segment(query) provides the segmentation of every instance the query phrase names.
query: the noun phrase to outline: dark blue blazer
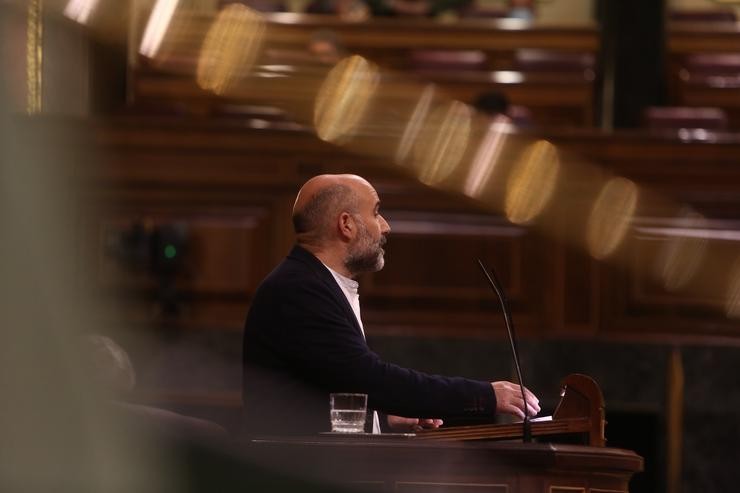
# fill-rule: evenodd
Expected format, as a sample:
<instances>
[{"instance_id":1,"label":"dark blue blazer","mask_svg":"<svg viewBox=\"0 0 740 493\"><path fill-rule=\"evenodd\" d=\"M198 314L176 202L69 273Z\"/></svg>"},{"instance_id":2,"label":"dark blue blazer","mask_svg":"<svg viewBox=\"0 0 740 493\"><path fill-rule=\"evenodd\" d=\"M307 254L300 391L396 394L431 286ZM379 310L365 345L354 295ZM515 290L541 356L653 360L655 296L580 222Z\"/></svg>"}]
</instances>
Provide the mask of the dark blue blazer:
<instances>
[{"instance_id":1,"label":"dark blue blazer","mask_svg":"<svg viewBox=\"0 0 740 493\"><path fill-rule=\"evenodd\" d=\"M246 320L243 344L243 399L247 432L253 435L284 434L308 434L330 430L328 394L332 392L355 392L368 394L368 407L384 413L412 417L444 418L469 417L495 414L496 399L490 383L462 378L430 375L385 362L368 347L349 303L329 270L313 254L296 245L287 257L263 282L256 291Z\"/></svg>"}]
</instances>

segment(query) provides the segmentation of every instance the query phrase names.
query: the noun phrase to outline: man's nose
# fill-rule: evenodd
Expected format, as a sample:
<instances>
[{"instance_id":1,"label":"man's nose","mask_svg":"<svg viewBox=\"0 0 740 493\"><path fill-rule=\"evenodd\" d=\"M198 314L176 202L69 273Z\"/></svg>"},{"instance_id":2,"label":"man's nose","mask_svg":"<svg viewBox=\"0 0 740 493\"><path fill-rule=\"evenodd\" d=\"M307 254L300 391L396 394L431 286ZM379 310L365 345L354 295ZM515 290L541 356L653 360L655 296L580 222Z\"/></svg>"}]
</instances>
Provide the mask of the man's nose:
<instances>
[{"instance_id":1,"label":"man's nose","mask_svg":"<svg viewBox=\"0 0 740 493\"><path fill-rule=\"evenodd\" d=\"M391 229L389 224L383 216L381 216L382 223L381 224L381 233L385 235L389 234L391 230Z\"/></svg>"}]
</instances>

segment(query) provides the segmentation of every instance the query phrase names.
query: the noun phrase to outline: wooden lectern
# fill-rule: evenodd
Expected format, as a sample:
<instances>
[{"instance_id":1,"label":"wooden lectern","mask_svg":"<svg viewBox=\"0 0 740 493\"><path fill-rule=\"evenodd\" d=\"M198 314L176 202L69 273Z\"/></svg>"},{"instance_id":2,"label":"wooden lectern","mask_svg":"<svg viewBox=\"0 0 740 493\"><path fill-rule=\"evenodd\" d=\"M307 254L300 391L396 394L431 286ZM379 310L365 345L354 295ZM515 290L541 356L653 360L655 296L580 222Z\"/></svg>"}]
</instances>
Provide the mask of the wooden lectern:
<instances>
[{"instance_id":1,"label":"wooden lectern","mask_svg":"<svg viewBox=\"0 0 740 493\"><path fill-rule=\"evenodd\" d=\"M412 434L324 434L314 437L253 439L247 446L253 459L266 468L276 468L292 476L317 481L344 490L409 493L628 493L631 476L643 469L643 458L631 451L604 447L604 401L598 385L588 376L573 374L562 381L561 399L551 421L532 423L532 434L540 440L548 436L580 434L588 445L561 445L550 443L522 443L514 439L522 436L522 423L443 428Z\"/></svg>"},{"instance_id":2,"label":"wooden lectern","mask_svg":"<svg viewBox=\"0 0 740 493\"><path fill-rule=\"evenodd\" d=\"M550 421L531 422L531 437L583 434L588 438L583 442L594 447L605 447L605 421L603 396L596 382L588 376L579 374L571 374L561 382L561 399ZM511 424L466 426L428 430L417 433L417 439L428 440L485 440L518 438L523 436L523 423L513 423Z\"/></svg>"}]
</instances>

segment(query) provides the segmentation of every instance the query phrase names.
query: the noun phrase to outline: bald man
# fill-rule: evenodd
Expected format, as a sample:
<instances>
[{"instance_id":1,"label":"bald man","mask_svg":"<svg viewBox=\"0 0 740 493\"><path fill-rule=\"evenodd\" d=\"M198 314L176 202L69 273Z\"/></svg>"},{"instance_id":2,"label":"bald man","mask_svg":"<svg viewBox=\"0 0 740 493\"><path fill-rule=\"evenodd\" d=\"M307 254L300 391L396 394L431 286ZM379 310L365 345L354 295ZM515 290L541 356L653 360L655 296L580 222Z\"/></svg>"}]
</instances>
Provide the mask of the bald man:
<instances>
[{"instance_id":1,"label":"bald man","mask_svg":"<svg viewBox=\"0 0 740 493\"><path fill-rule=\"evenodd\" d=\"M407 431L425 427L439 427L444 418L491 416L498 412L524 417L524 405L518 385L503 381L489 382L427 374L385 362L367 346L360 311L357 277L362 273L379 271L384 265L384 245L391 228L381 214L378 193L365 179L354 175L321 175L311 179L300 189L294 205L293 220L297 243L288 256L263 282L256 291L245 325L243 354L244 360L243 397L247 430L253 435L280 434L310 434L330 430L328 394L332 392L355 392L368 394L368 407L386 414L388 427L396 431ZM527 405L532 415L539 412L538 399L527 390ZM378 432L378 422L367 426Z\"/></svg>"}]
</instances>

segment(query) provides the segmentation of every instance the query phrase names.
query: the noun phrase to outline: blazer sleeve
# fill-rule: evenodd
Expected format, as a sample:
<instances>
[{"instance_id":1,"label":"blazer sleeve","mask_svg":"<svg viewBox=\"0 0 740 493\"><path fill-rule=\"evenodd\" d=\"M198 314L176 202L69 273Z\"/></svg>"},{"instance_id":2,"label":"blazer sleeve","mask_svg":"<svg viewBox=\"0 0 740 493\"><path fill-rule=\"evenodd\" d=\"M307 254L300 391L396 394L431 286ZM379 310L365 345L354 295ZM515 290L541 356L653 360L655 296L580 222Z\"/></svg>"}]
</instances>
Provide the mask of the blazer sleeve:
<instances>
[{"instance_id":1,"label":"blazer sleeve","mask_svg":"<svg viewBox=\"0 0 740 493\"><path fill-rule=\"evenodd\" d=\"M290 296L283 296L275 314L280 351L295 365L295 369L330 392L359 392L368 394L370 407L386 413L423 418L492 415L496 407L495 394L490 383L463 378L432 375L388 363L369 349L363 337L348 319L346 312L337 299L320 281L316 280L292 286Z\"/></svg>"}]
</instances>

